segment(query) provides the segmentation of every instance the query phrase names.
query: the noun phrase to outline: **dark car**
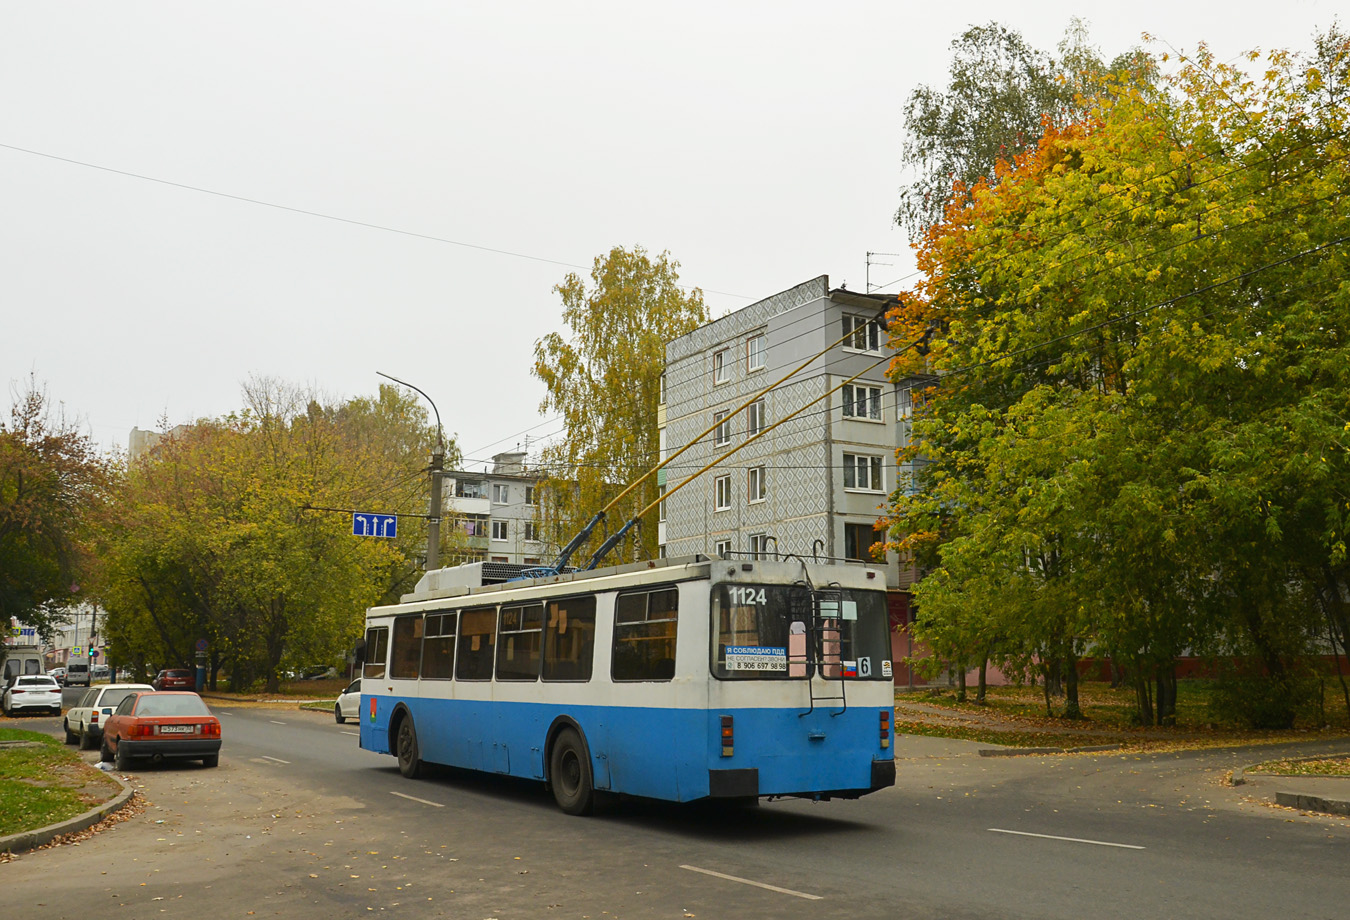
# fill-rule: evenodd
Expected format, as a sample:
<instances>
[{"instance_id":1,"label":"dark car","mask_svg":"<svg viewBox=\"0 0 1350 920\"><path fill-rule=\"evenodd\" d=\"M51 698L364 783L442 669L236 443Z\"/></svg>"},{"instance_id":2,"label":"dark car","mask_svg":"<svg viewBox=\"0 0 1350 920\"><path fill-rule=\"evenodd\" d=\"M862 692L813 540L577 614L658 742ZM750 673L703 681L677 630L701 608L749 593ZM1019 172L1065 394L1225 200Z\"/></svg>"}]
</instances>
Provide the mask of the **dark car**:
<instances>
[{"instance_id":1,"label":"dark car","mask_svg":"<svg viewBox=\"0 0 1350 920\"><path fill-rule=\"evenodd\" d=\"M159 671L155 678L151 681L151 685L158 691L171 690L196 690L195 672L191 669L168 669Z\"/></svg>"},{"instance_id":2,"label":"dark car","mask_svg":"<svg viewBox=\"0 0 1350 920\"><path fill-rule=\"evenodd\" d=\"M156 762L171 759L200 759L205 767L217 767L221 742L221 724L195 692L143 692L128 696L119 705L104 727L101 748L102 761L115 760L118 770L128 770L136 758L148 758Z\"/></svg>"}]
</instances>

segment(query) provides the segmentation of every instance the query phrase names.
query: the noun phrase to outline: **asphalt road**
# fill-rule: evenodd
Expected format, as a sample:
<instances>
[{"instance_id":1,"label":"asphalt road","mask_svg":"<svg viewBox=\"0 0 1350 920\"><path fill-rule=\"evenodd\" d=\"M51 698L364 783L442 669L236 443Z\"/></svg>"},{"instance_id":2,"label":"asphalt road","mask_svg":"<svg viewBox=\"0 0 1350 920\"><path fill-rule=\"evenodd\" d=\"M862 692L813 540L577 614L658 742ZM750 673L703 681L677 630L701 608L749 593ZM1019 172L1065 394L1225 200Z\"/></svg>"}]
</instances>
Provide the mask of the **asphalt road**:
<instances>
[{"instance_id":1,"label":"asphalt road","mask_svg":"<svg viewBox=\"0 0 1350 920\"><path fill-rule=\"evenodd\" d=\"M1105 756L980 758L973 743L900 738L898 786L854 802L773 802L756 808L692 807L622 800L607 801L595 818L567 818L538 784L446 771L415 782L401 778L391 757L359 751L353 729L321 714L220 708L226 737L220 769L179 766L142 769L133 776L154 804L146 813L80 845L35 853L0 868L0 903L14 903L25 916L82 916L116 906L117 917L334 916L401 911L411 917L887 917L923 918L1242 917L1343 917L1350 897L1350 820L1299 815L1244 800L1242 792L1216 783L1225 769L1271 755L1230 752L1138 757ZM26 721L57 732L59 720Z\"/></svg>"}]
</instances>

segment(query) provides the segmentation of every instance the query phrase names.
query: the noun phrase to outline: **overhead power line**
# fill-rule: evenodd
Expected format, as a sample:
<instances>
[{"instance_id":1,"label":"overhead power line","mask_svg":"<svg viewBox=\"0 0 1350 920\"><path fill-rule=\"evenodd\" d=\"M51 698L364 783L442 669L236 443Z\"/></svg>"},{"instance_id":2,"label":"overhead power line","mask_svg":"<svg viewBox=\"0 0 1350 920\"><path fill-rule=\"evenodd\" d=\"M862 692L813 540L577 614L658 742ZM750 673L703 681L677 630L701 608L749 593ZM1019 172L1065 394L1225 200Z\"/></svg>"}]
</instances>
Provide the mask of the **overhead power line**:
<instances>
[{"instance_id":1,"label":"overhead power line","mask_svg":"<svg viewBox=\"0 0 1350 920\"><path fill-rule=\"evenodd\" d=\"M84 161L10 144L0 143L0 148L130 178L282 211L409 237L516 258L587 271L593 267L556 259L459 240L282 204L179 182ZM706 288L700 288L709 293L751 301L749 296ZM677 285L686 291L694 286Z\"/></svg>"}]
</instances>

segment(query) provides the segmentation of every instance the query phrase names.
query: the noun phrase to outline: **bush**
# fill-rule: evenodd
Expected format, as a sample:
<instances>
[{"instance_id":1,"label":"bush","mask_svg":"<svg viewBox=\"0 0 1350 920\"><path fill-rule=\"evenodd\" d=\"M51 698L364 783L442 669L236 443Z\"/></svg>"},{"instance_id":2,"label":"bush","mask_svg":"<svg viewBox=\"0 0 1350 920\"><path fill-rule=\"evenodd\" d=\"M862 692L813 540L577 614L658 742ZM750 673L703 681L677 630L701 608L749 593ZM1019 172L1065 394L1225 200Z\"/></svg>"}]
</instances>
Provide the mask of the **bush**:
<instances>
[{"instance_id":1,"label":"bush","mask_svg":"<svg viewBox=\"0 0 1350 920\"><path fill-rule=\"evenodd\" d=\"M1210 693L1209 713L1216 722L1231 724L1244 724L1254 729L1283 730L1293 728L1297 720L1311 721L1316 720L1321 690L1316 676L1305 666L1292 666L1279 676L1272 676L1249 665L1223 664Z\"/></svg>"}]
</instances>

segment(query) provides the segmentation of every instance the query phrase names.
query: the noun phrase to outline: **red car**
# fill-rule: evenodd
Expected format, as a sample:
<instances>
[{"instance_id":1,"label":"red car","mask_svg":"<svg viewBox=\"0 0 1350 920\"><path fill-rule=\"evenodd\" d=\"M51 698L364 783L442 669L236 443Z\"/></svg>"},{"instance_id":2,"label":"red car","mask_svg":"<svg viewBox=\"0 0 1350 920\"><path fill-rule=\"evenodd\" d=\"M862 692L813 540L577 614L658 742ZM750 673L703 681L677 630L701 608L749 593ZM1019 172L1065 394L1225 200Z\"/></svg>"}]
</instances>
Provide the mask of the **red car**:
<instances>
[{"instance_id":1,"label":"red car","mask_svg":"<svg viewBox=\"0 0 1350 920\"><path fill-rule=\"evenodd\" d=\"M151 681L151 685L157 690L196 690L195 673L192 669L182 669L168 669L159 671L155 678Z\"/></svg>"},{"instance_id":2,"label":"red car","mask_svg":"<svg viewBox=\"0 0 1350 920\"><path fill-rule=\"evenodd\" d=\"M101 752L102 761L115 761L118 770L129 770L136 758L148 758L157 763L167 759L200 759L205 767L217 767L221 742L221 724L195 692L142 692L125 697L104 725Z\"/></svg>"}]
</instances>

